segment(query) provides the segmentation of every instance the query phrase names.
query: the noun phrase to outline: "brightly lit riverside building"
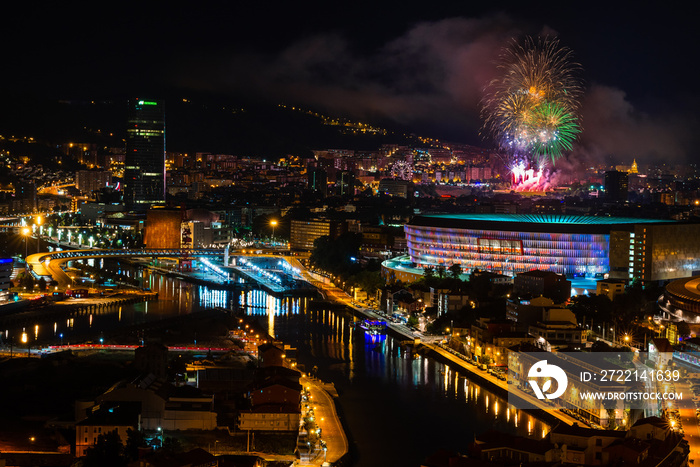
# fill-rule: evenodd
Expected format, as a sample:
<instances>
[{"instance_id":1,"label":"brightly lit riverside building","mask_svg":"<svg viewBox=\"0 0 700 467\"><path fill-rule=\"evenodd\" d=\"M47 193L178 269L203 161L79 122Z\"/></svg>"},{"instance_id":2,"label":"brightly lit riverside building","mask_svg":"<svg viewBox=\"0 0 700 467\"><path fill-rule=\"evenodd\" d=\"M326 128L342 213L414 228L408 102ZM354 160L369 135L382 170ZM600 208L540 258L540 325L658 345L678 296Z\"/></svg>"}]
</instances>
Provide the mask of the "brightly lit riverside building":
<instances>
[{"instance_id":1,"label":"brightly lit riverside building","mask_svg":"<svg viewBox=\"0 0 700 467\"><path fill-rule=\"evenodd\" d=\"M700 223L635 218L552 215L445 214L416 216L405 228L410 261L414 267L460 264L464 270L482 269L513 276L518 273L533 270L547 270L572 277L636 279L654 281L688 277L700 271Z\"/></svg>"}]
</instances>

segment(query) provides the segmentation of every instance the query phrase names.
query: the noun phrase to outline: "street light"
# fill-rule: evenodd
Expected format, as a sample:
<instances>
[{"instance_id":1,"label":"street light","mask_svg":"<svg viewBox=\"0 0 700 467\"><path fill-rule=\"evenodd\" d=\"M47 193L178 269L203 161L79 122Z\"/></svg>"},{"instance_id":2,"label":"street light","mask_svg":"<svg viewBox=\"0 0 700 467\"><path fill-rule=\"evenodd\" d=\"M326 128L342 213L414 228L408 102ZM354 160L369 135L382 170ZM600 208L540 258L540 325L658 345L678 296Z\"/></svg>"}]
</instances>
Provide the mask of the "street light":
<instances>
[{"instance_id":1,"label":"street light","mask_svg":"<svg viewBox=\"0 0 700 467\"><path fill-rule=\"evenodd\" d=\"M28 254L27 251L27 244L28 240L27 239L30 233L30 229L26 227L22 229L21 232L24 237L25 243L25 261Z\"/></svg>"},{"instance_id":2,"label":"street light","mask_svg":"<svg viewBox=\"0 0 700 467\"><path fill-rule=\"evenodd\" d=\"M30 345L29 347L28 340L27 332L23 331L21 337L21 341L23 344L27 344L28 354L27 352L27 357L30 358L31 356Z\"/></svg>"},{"instance_id":3,"label":"street light","mask_svg":"<svg viewBox=\"0 0 700 467\"><path fill-rule=\"evenodd\" d=\"M40 241L43 230L43 219L41 216L37 216L35 223L39 227L37 235L37 253L41 252L40 251Z\"/></svg>"},{"instance_id":4,"label":"street light","mask_svg":"<svg viewBox=\"0 0 700 467\"><path fill-rule=\"evenodd\" d=\"M272 242L274 246L274 235L275 227L277 226L277 222L276 220L272 220L270 223L270 224L272 228Z\"/></svg>"}]
</instances>

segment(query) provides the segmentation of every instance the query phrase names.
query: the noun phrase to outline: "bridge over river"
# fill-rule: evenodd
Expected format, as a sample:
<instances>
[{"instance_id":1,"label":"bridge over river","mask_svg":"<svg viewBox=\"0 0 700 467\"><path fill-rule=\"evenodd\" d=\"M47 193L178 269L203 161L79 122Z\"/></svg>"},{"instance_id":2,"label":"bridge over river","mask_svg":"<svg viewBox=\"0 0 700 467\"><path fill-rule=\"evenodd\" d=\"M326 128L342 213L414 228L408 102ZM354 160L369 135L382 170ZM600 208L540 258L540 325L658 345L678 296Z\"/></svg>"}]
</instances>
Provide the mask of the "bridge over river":
<instances>
[{"instance_id":1,"label":"bridge over river","mask_svg":"<svg viewBox=\"0 0 700 467\"><path fill-rule=\"evenodd\" d=\"M199 259L207 269L228 280L228 273L234 271L258 283L274 292L282 292L286 289L280 286L279 274L299 278L315 285L315 279L310 276L297 256L286 254L287 252L276 250L233 250L229 251L225 248L196 248L192 249L67 249L59 251L33 254L26 259L32 274L36 279L43 278L48 281L55 280L61 288L66 288L74 282L64 269L66 262L87 259L120 258L170 258L180 260ZM255 260L265 260L267 265L257 266ZM218 259L223 266L212 263L210 259ZM268 272L275 269L278 276Z\"/></svg>"}]
</instances>

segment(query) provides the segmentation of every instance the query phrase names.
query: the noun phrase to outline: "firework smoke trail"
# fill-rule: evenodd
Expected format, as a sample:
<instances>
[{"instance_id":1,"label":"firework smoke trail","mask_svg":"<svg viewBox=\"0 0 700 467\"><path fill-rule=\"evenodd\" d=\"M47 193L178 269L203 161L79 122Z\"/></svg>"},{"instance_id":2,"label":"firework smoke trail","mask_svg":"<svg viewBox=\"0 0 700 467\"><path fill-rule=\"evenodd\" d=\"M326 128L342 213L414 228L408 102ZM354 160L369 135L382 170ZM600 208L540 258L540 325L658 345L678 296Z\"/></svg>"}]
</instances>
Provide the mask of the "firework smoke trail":
<instances>
[{"instance_id":1,"label":"firework smoke trail","mask_svg":"<svg viewBox=\"0 0 700 467\"><path fill-rule=\"evenodd\" d=\"M527 38L522 45L512 41L499 58L499 75L487 85L482 102L481 113L483 121L482 136L489 136L510 153L513 159L512 168L518 168L513 172L515 181L524 173L527 180L540 180L549 159L553 165L566 151L570 151L581 130L579 112L582 86L577 76L581 66L571 61L571 50L560 46L557 39L543 38L537 39ZM535 179L527 176L530 169L534 169Z\"/></svg>"}]
</instances>

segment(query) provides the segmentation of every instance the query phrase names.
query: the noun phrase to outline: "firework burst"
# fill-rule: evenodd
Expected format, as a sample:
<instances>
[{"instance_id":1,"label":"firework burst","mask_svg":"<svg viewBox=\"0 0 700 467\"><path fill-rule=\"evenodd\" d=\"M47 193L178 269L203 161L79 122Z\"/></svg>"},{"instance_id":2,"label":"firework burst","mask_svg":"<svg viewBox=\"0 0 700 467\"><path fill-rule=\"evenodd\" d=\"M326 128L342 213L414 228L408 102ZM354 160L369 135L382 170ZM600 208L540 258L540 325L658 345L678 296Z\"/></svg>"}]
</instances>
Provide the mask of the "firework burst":
<instances>
[{"instance_id":1,"label":"firework burst","mask_svg":"<svg viewBox=\"0 0 700 467\"><path fill-rule=\"evenodd\" d=\"M499 75L487 85L482 102L481 111L483 122L482 135L491 137L503 148L510 152L520 166L523 159L532 167L542 168L543 161L549 159L553 163L567 151L571 150L580 131L579 100L582 93L582 85L577 76L582 67L571 61L572 52L567 48L561 47L557 39L545 38L535 39L527 38L522 45L514 41L504 49L498 64Z\"/></svg>"}]
</instances>

